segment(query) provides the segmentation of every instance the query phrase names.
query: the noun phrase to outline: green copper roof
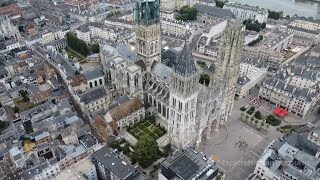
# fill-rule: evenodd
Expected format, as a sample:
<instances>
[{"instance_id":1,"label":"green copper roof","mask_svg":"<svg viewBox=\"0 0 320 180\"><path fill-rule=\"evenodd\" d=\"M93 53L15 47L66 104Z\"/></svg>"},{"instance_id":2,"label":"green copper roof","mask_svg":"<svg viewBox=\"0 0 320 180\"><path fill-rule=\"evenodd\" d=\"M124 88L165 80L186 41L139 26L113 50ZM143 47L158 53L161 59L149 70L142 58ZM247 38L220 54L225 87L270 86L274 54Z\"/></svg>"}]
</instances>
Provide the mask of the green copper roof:
<instances>
[{"instance_id":1,"label":"green copper roof","mask_svg":"<svg viewBox=\"0 0 320 180\"><path fill-rule=\"evenodd\" d=\"M160 22L160 0L137 0L136 5L134 10L135 12L135 22L138 24L145 24L147 25Z\"/></svg>"}]
</instances>

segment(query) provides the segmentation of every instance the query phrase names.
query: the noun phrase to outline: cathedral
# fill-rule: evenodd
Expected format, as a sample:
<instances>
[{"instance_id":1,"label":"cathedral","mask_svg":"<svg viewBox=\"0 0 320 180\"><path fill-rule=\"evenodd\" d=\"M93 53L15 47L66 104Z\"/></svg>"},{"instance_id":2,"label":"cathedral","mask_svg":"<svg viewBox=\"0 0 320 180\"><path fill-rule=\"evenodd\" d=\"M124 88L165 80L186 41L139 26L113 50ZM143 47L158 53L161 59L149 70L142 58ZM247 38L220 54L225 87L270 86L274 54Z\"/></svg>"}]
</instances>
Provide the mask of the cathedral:
<instances>
[{"instance_id":1,"label":"cathedral","mask_svg":"<svg viewBox=\"0 0 320 180\"><path fill-rule=\"evenodd\" d=\"M169 143L175 148L181 148L188 144L194 145L198 145L203 137L209 137L212 132L218 129L220 124L225 122L230 117L233 105L236 86L236 82L240 68L240 56L244 40L243 27L242 23L230 21L226 29L221 38L218 57L206 72L210 77L210 81L207 86L199 83L199 81L202 70L196 63L192 55L193 45L189 40L185 40L183 49L175 58L171 58L170 63L162 61L160 13L160 0L138 0L136 3L134 16L136 29L136 39L135 48L137 55L136 61L130 61L120 56L109 58L108 52L102 51L100 55L103 63L104 70L106 73L107 85L116 92L113 96L127 95L134 97L139 97L144 100L145 107L147 112L155 114L158 122L167 129Z\"/></svg>"}]
</instances>

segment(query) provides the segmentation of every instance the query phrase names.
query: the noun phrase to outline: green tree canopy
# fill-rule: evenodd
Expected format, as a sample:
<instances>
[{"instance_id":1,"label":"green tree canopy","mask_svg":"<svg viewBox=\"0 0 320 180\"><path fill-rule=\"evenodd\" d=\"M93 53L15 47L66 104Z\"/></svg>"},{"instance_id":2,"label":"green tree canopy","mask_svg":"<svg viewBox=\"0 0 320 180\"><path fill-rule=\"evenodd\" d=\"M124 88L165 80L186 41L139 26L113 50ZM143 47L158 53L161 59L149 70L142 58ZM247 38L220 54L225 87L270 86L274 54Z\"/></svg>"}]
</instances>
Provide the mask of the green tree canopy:
<instances>
[{"instance_id":1,"label":"green tree canopy","mask_svg":"<svg viewBox=\"0 0 320 180\"><path fill-rule=\"evenodd\" d=\"M146 136L142 136L137 142L135 146L135 153L133 154L133 158L144 168L148 167L153 164L152 163L156 161L158 157L158 145L155 139L154 140L151 136L145 135Z\"/></svg>"},{"instance_id":2,"label":"green tree canopy","mask_svg":"<svg viewBox=\"0 0 320 180\"><path fill-rule=\"evenodd\" d=\"M86 43L82 40L77 38L73 33L69 32L66 34L66 38L68 46L69 46L74 50L78 52L84 56L87 56L89 53L89 49Z\"/></svg>"},{"instance_id":3,"label":"green tree canopy","mask_svg":"<svg viewBox=\"0 0 320 180\"><path fill-rule=\"evenodd\" d=\"M203 72L200 76L199 83L200 83L204 85L208 86L210 81L210 76L208 74L204 73Z\"/></svg>"},{"instance_id":4,"label":"green tree canopy","mask_svg":"<svg viewBox=\"0 0 320 180\"><path fill-rule=\"evenodd\" d=\"M216 7L223 8L223 7L225 3L225 1L219 0L215 0L216 6ZM226 0L226 2L227 2L227 1Z\"/></svg>"},{"instance_id":5,"label":"green tree canopy","mask_svg":"<svg viewBox=\"0 0 320 180\"><path fill-rule=\"evenodd\" d=\"M193 7L191 7L187 5L185 6L184 6L180 9L179 14L176 18L178 20L186 21L191 20L196 20L197 14L197 10Z\"/></svg>"},{"instance_id":6,"label":"green tree canopy","mask_svg":"<svg viewBox=\"0 0 320 180\"><path fill-rule=\"evenodd\" d=\"M257 20L247 19L243 21L243 23L246 27L246 30L249 30L258 32L266 27L266 23L265 22L261 23L260 24Z\"/></svg>"},{"instance_id":7,"label":"green tree canopy","mask_svg":"<svg viewBox=\"0 0 320 180\"><path fill-rule=\"evenodd\" d=\"M91 45L92 54L93 53L99 53L100 51L100 47L98 43Z\"/></svg>"},{"instance_id":8,"label":"green tree canopy","mask_svg":"<svg viewBox=\"0 0 320 180\"><path fill-rule=\"evenodd\" d=\"M268 10L269 16L268 14L268 18L277 20L281 18L283 16L283 12L281 11L278 12L274 11Z\"/></svg>"}]
</instances>

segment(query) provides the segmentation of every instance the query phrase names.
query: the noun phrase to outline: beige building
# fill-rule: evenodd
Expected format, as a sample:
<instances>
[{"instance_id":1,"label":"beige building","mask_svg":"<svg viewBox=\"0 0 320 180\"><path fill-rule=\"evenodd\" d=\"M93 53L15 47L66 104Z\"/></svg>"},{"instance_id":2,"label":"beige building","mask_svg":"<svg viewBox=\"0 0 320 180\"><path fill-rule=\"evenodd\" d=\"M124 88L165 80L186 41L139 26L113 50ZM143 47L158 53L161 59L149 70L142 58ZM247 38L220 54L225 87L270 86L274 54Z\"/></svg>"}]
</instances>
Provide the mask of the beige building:
<instances>
[{"instance_id":1,"label":"beige building","mask_svg":"<svg viewBox=\"0 0 320 180\"><path fill-rule=\"evenodd\" d=\"M71 166L68 167L63 170L52 179L56 180L98 180L97 174L95 166L91 161L89 158L85 158L76 163Z\"/></svg>"}]
</instances>

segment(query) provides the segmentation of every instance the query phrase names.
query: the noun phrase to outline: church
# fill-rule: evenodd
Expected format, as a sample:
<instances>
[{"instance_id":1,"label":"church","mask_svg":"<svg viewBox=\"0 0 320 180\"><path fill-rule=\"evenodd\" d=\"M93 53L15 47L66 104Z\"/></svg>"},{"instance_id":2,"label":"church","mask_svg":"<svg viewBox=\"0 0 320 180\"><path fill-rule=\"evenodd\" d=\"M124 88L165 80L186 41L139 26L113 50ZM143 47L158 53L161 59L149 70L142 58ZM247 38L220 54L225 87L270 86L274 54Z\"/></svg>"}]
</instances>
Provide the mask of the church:
<instances>
[{"instance_id":1,"label":"church","mask_svg":"<svg viewBox=\"0 0 320 180\"><path fill-rule=\"evenodd\" d=\"M100 55L106 77L106 85L115 92L113 96L127 95L133 98L138 96L143 100L146 111L155 114L160 124L165 127L168 133L169 142L174 148L181 149L187 144L194 145L198 145L203 138L209 137L212 132L218 130L220 124L228 120L231 114L234 101L234 96L236 89L236 83L240 69L240 59L244 38L244 28L242 23L235 22L230 20L227 27L222 35L219 47L218 59L210 66L206 72L210 77L210 81L207 86L199 83L200 76L203 71L196 63L192 54L193 46L192 40L186 39L182 50L178 55L163 61L161 43L160 6L160 0L137 0L135 7L134 16L136 36L135 48L136 52L136 60L133 62L121 57L117 57L109 58L108 52L104 51L100 52Z\"/></svg>"}]
</instances>

